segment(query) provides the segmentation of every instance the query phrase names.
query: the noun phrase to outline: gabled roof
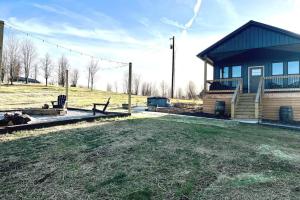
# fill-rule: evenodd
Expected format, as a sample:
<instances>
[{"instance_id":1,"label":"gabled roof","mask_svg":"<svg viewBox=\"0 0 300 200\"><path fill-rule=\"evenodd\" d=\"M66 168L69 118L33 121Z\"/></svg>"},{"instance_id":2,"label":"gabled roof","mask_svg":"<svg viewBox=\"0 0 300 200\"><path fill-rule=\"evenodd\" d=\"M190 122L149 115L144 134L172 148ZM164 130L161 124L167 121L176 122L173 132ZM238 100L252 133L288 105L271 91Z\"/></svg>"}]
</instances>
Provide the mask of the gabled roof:
<instances>
[{"instance_id":1,"label":"gabled roof","mask_svg":"<svg viewBox=\"0 0 300 200\"><path fill-rule=\"evenodd\" d=\"M258 22L254 21L250 21L244 25L228 35L219 41L203 51L197 55L197 56L203 60L209 60L214 61L214 55L218 54L244 50L251 49L269 47L284 45L295 44L300 44L300 35L286 30L265 24Z\"/></svg>"}]
</instances>

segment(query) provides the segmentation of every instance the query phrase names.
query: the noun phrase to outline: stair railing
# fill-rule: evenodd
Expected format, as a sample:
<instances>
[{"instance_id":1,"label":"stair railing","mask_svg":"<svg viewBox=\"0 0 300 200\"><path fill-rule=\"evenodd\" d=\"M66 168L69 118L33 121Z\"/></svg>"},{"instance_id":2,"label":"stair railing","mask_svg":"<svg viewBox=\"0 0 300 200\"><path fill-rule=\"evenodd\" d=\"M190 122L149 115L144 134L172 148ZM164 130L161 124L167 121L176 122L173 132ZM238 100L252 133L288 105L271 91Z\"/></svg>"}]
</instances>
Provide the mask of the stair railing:
<instances>
[{"instance_id":1,"label":"stair railing","mask_svg":"<svg viewBox=\"0 0 300 200\"><path fill-rule=\"evenodd\" d=\"M239 94L242 93L243 89L242 82L241 78L238 82L237 86L234 92L231 102L231 119L234 119L235 117L235 109L238 99Z\"/></svg>"},{"instance_id":2,"label":"stair railing","mask_svg":"<svg viewBox=\"0 0 300 200\"><path fill-rule=\"evenodd\" d=\"M260 80L258 88L256 95L255 102L255 118L258 119L259 119L260 106L262 103L262 98L264 91L263 82L264 84L264 79L263 76Z\"/></svg>"}]
</instances>

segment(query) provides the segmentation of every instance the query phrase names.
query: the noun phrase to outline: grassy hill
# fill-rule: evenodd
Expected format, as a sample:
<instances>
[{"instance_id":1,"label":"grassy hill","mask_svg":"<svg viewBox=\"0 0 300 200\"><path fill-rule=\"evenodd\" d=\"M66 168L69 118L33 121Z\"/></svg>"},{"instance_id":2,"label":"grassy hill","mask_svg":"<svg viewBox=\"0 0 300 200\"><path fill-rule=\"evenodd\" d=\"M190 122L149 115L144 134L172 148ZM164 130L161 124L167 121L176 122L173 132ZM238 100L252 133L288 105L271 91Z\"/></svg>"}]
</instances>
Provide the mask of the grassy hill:
<instances>
[{"instance_id":1,"label":"grassy hill","mask_svg":"<svg viewBox=\"0 0 300 200\"><path fill-rule=\"evenodd\" d=\"M19 108L30 107L40 107L45 104L51 104L51 101L56 100L58 95L65 94L65 88L56 86L50 86L46 87L43 85L16 85L0 85L0 92L1 95L0 100L0 110ZM105 102L111 96L111 102L110 107L120 107L124 103L128 103L128 95L124 94L109 92L101 91L97 90L91 91L86 88L69 88L69 106L72 107L81 107L79 108L91 107L92 103L101 102ZM132 105L146 105L146 97L133 95L132 98ZM188 102L192 102L190 101L181 100L179 101ZM178 102L179 100L175 100L173 101Z\"/></svg>"}]
</instances>

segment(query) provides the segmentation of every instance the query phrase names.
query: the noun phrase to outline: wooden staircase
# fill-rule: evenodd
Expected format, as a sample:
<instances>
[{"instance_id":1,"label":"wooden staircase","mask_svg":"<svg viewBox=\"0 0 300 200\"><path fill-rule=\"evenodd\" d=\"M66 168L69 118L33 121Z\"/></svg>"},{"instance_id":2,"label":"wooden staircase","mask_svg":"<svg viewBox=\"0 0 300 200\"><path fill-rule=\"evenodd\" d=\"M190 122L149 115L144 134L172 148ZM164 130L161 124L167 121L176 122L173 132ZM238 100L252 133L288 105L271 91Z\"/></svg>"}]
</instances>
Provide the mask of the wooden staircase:
<instances>
[{"instance_id":1,"label":"wooden staircase","mask_svg":"<svg viewBox=\"0 0 300 200\"><path fill-rule=\"evenodd\" d=\"M247 94L239 94L235 110L235 117L233 118L240 120L254 120L256 119L255 114L255 102L256 94L249 94L245 93Z\"/></svg>"}]
</instances>

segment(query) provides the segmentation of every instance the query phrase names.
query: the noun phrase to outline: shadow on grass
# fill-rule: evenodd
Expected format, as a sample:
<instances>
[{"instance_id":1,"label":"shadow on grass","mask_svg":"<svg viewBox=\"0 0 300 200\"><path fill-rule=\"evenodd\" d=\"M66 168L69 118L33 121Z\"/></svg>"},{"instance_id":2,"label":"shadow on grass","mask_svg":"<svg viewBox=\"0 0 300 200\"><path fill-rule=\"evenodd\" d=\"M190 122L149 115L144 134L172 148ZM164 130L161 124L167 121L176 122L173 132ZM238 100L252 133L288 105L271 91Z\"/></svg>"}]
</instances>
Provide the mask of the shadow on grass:
<instances>
[{"instance_id":1,"label":"shadow on grass","mask_svg":"<svg viewBox=\"0 0 300 200\"><path fill-rule=\"evenodd\" d=\"M259 194L267 193L274 197L280 197L281 193L276 194L276 191L289 191L292 197L297 195L300 179L298 172L300 168L300 162L281 160L272 154L261 153L258 147L263 144L275 146L283 151L289 146L289 151L299 152L300 136L289 132L284 133L279 129L274 129L257 126L238 125L220 121L191 118L163 116L164 117L133 119L114 121L110 120L106 123L96 123L91 126L82 128L73 125L68 128L39 135L44 129L32 131L32 136L0 143L0 174L1 180L0 199L16 199L22 197L33 199L45 199L54 196L58 198L101 199L184 199L201 197L209 199L215 199L219 197L234 198L233 190L240 189L246 197L251 194L247 189L257 186L261 186L252 191ZM21 132L20 136L28 134L28 132ZM240 176L246 173L250 175Z\"/></svg>"}]
</instances>

